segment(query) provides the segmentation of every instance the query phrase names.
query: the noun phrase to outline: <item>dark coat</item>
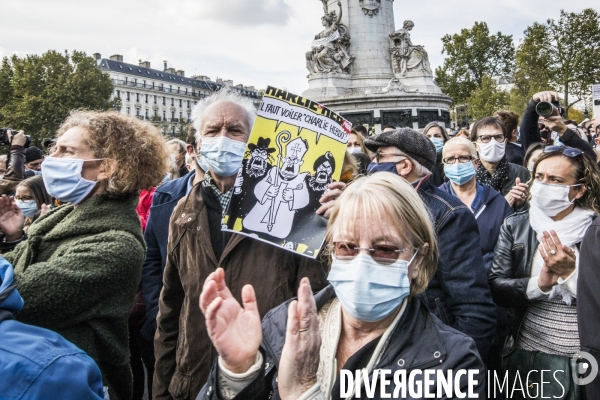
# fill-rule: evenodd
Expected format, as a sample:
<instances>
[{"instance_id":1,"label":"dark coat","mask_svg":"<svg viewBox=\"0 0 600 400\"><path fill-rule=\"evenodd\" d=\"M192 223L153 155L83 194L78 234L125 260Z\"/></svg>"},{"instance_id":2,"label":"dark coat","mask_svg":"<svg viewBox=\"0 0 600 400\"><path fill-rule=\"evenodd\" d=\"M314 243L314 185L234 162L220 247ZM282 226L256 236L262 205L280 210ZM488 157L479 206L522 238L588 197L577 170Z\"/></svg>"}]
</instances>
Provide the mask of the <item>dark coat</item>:
<instances>
[{"instance_id":1,"label":"dark coat","mask_svg":"<svg viewBox=\"0 0 600 400\"><path fill-rule=\"evenodd\" d=\"M131 396L132 378L129 365L128 320L139 284L145 249L140 223L136 210L138 198L137 194L121 199L115 199L103 194L93 196L77 206L66 204L52 210L40 217L28 230L28 238L4 257L15 266L15 281L26 305L16 317L19 321L53 330L83 350L96 361L102 372L104 384L110 388L111 399L124 399Z\"/></svg>"},{"instance_id":2,"label":"dark coat","mask_svg":"<svg viewBox=\"0 0 600 400\"><path fill-rule=\"evenodd\" d=\"M525 150L524 145L511 142L506 142L506 157L508 162L516 165L523 166L524 158L525 154Z\"/></svg>"},{"instance_id":3,"label":"dark coat","mask_svg":"<svg viewBox=\"0 0 600 400\"><path fill-rule=\"evenodd\" d=\"M528 169L520 165L514 164L509 162L509 177L501 188L500 192L502 196L506 196L510 191L516 183L516 177L520 178L521 183L525 183L529 181L531 175Z\"/></svg>"},{"instance_id":4,"label":"dark coat","mask_svg":"<svg viewBox=\"0 0 600 400\"><path fill-rule=\"evenodd\" d=\"M6 172L4 176L0 181L0 195L13 195L17 186L25 177L25 154L26 150L24 147L17 145L12 145L9 152L6 163Z\"/></svg>"},{"instance_id":5,"label":"dark coat","mask_svg":"<svg viewBox=\"0 0 600 400\"><path fill-rule=\"evenodd\" d=\"M600 246L600 219L597 218L587 231L582 241L581 246L577 287L577 311L580 342L582 350L591 354L596 360L600 360L600 320L598 317L598 310L600 310L600 274L599 270L600 266L600 253L598 250ZM585 387L589 399L592 399L592 394L596 394L600 393L600 378L597 378Z\"/></svg>"},{"instance_id":6,"label":"dark coat","mask_svg":"<svg viewBox=\"0 0 600 400\"><path fill-rule=\"evenodd\" d=\"M156 316L158 312L159 295L162 288L163 273L166 262L169 225L172 212L179 200L185 196L189 182L195 178L195 171L193 171L181 178L167 182L157 188L154 194L144 236L147 246L146 256L142 271L142 289L146 310L146 321L141 329L142 334L148 341L153 341L156 328Z\"/></svg>"},{"instance_id":7,"label":"dark coat","mask_svg":"<svg viewBox=\"0 0 600 400\"><path fill-rule=\"evenodd\" d=\"M441 190L428 181L424 181L417 190L432 216L439 247L439 263L435 274L422 297L429 310L445 323L469 336L475 340L482 359L486 359L488 350L493 338L496 327L496 307L492 300L480 248L480 239L477 224L472 212L457 198Z\"/></svg>"},{"instance_id":8,"label":"dark coat","mask_svg":"<svg viewBox=\"0 0 600 400\"><path fill-rule=\"evenodd\" d=\"M538 126L539 116L535 110L537 103L531 100L523 116L520 127L520 139L525 151L531 144L542 142ZM565 133L560 137L560 141L566 146L580 149L591 157L591 159L595 162L597 158L594 150L590 144L585 140L581 139L578 133L575 132L568 128Z\"/></svg>"},{"instance_id":9,"label":"dark coat","mask_svg":"<svg viewBox=\"0 0 600 400\"><path fill-rule=\"evenodd\" d=\"M390 337L388 346L373 370L386 369L394 372L401 369L400 362L407 373L407 377L413 369L428 370L442 370L445 375L448 370L470 369L479 371L478 382L475 392L483 399L485 388L484 367L472 339L444 324L424 307L417 298L408 303L395 329ZM262 321L263 341L262 346L264 375L260 373L253 382L233 399L255 400L279 399L277 380L277 371L285 340L288 307L290 300L269 312ZM218 368L215 362L206 384L198 396L197 400L218 400ZM335 297L334 287L330 286L315 295L316 303L318 310L329 300ZM377 385L374 399L380 399L381 388ZM386 393L391 394L395 388L393 380ZM415 383L425 386L422 374L420 380L415 378ZM360 399L365 398L364 383ZM466 380L461 380L461 386L464 390ZM437 392L432 388L431 393Z\"/></svg>"},{"instance_id":10,"label":"dark coat","mask_svg":"<svg viewBox=\"0 0 600 400\"><path fill-rule=\"evenodd\" d=\"M170 223L167 259L164 275L162 291L160 295L155 342L155 369L153 393L156 399L194 399L206 380L217 354L208 337L203 315L199 307L199 296L206 278L219 267L224 269L226 282L234 297L241 303L241 290L244 285L251 284L255 289L260 315L264 316L268 310L277 306L295 295L301 277L309 277L312 287L317 290L326 286L327 267L313 260L240 234L222 234L220 230L221 211L212 211L212 206L205 198L202 185L196 185L188 195L180 200L173 212ZM222 247L221 257L215 255L214 245ZM217 220L216 230L210 230L211 220ZM217 244L219 236L224 239Z\"/></svg>"},{"instance_id":11,"label":"dark coat","mask_svg":"<svg viewBox=\"0 0 600 400\"><path fill-rule=\"evenodd\" d=\"M492 265L494 254L494 249L496 245L500 230L505 218L514 213L505 198L498 192L490 186L477 184L483 189L482 201L473 213L476 217L477 224L479 229L480 242L486 273L489 275ZM452 183L448 182L439 187L441 190L452 195L451 184Z\"/></svg>"}]
</instances>

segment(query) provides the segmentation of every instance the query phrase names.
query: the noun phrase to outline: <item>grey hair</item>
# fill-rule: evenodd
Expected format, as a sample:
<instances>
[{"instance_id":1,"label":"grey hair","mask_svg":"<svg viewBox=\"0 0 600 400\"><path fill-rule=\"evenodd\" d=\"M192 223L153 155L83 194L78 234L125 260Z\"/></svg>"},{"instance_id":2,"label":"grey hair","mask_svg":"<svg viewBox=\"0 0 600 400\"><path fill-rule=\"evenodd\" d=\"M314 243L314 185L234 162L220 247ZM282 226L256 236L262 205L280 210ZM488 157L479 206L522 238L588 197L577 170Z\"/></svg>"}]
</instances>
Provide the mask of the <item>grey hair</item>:
<instances>
[{"instance_id":1,"label":"grey hair","mask_svg":"<svg viewBox=\"0 0 600 400\"><path fill-rule=\"evenodd\" d=\"M201 129L203 120L203 114L206 108L211 105L223 101L229 101L234 103L245 109L248 115L248 119L247 122L250 129L251 129L256 118L257 111L251 99L243 97L238 93L231 90L223 89L199 101L194 107L192 111L192 115L193 125L196 130L195 137L197 143L200 143L202 139Z\"/></svg>"},{"instance_id":2,"label":"grey hair","mask_svg":"<svg viewBox=\"0 0 600 400\"><path fill-rule=\"evenodd\" d=\"M410 161L411 162L413 166L412 171L421 178L429 174L432 174L432 172L417 161L402 151L398 149L398 155L404 157Z\"/></svg>"},{"instance_id":3,"label":"grey hair","mask_svg":"<svg viewBox=\"0 0 600 400\"><path fill-rule=\"evenodd\" d=\"M185 153L186 151L186 143L183 141L179 139L174 138L166 142L167 146L173 144L177 144L178 146L178 152L181 153Z\"/></svg>"}]
</instances>

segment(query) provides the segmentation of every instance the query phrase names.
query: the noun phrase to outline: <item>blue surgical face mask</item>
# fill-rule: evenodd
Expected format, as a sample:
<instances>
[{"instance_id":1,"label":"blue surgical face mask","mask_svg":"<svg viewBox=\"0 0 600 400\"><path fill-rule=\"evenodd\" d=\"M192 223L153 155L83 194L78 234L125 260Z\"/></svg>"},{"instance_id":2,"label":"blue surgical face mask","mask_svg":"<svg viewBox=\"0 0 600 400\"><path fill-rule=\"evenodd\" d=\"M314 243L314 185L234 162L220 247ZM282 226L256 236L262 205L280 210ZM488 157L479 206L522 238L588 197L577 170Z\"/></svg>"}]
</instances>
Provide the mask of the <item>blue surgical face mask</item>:
<instances>
[{"instance_id":1,"label":"blue surgical face mask","mask_svg":"<svg viewBox=\"0 0 600 400\"><path fill-rule=\"evenodd\" d=\"M194 152L195 158L196 161L199 167L205 172L207 172L210 168L210 166L206 158L200 156Z\"/></svg>"},{"instance_id":2,"label":"blue surgical face mask","mask_svg":"<svg viewBox=\"0 0 600 400\"><path fill-rule=\"evenodd\" d=\"M37 171L39 170L32 170L35 176L36 175L42 175L42 171L41 170Z\"/></svg>"},{"instance_id":3,"label":"blue surgical face mask","mask_svg":"<svg viewBox=\"0 0 600 400\"><path fill-rule=\"evenodd\" d=\"M399 307L402 302L410 293L410 280L408 276L408 268L418 252L417 250L410 261L398 260L390 265L379 264L368 255L360 254L350 261L341 261L334 257L332 262L330 271L327 279L331 283L344 310L353 317L361 321L371 322L380 321L388 316Z\"/></svg>"},{"instance_id":4,"label":"blue surgical face mask","mask_svg":"<svg viewBox=\"0 0 600 400\"><path fill-rule=\"evenodd\" d=\"M460 186L468 182L475 176L476 172L473 162L466 162L466 163L444 164L444 172L446 176L454 183Z\"/></svg>"},{"instance_id":5,"label":"blue surgical face mask","mask_svg":"<svg viewBox=\"0 0 600 400\"><path fill-rule=\"evenodd\" d=\"M367 172L368 174L372 174L378 172L390 172L396 174L397 174L396 164L398 163L394 162L390 162L382 163L371 162L367 168Z\"/></svg>"},{"instance_id":6,"label":"blue surgical face mask","mask_svg":"<svg viewBox=\"0 0 600 400\"><path fill-rule=\"evenodd\" d=\"M38 210L35 200L15 200L15 204L18 206L25 217L34 217Z\"/></svg>"},{"instance_id":7,"label":"blue surgical face mask","mask_svg":"<svg viewBox=\"0 0 600 400\"><path fill-rule=\"evenodd\" d=\"M44 184L48 193L62 202L69 202L76 205L82 202L91 192L94 188L97 182L84 179L81 175L84 162L89 161L100 161L104 159L95 159L89 160L65 158L46 157L42 165L42 173Z\"/></svg>"},{"instance_id":8,"label":"blue surgical face mask","mask_svg":"<svg viewBox=\"0 0 600 400\"><path fill-rule=\"evenodd\" d=\"M432 137L430 139L434 145L436 149L436 154L441 154L443 149L444 144L444 140L439 138Z\"/></svg>"},{"instance_id":9,"label":"blue surgical face mask","mask_svg":"<svg viewBox=\"0 0 600 400\"><path fill-rule=\"evenodd\" d=\"M208 165L213 172L220 176L228 177L236 174L240 168L246 148L246 143L230 139L223 136L217 137L203 137L200 152Z\"/></svg>"}]
</instances>

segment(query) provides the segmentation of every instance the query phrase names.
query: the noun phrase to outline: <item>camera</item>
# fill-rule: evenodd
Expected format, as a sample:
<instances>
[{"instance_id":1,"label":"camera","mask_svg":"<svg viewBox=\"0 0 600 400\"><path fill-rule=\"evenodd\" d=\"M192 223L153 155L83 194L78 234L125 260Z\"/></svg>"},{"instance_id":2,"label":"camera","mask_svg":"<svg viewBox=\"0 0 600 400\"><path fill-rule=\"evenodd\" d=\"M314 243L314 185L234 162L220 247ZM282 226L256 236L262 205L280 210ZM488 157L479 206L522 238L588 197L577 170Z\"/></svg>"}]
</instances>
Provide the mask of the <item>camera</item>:
<instances>
[{"instance_id":1,"label":"camera","mask_svg":"<svg viewBox=\"0 0 600 400\"><path fill-rule=\"evenodd\" d=\"M8 132L9 131L13 132L13 135L18 132L17 130L10 128L0 128L0 146L6 145L10 145L12 140L12 138L9 139ZM22 147L27 148L30 146L31 142L31 138L29 135L25 135L26 139L26 143Z\"/></svg>"},{"instance_id":2,"label":"camera","mask_svg":"<svg viewBox=\"0 0 600 400\"><path fill-rule=\"evenodd\" d=\"M539 116L544 117L560 116L564 113L564 109L561 107L554 104L550 102L539 102L536 106L536 112Z\"/></svg>"}]
</instances>

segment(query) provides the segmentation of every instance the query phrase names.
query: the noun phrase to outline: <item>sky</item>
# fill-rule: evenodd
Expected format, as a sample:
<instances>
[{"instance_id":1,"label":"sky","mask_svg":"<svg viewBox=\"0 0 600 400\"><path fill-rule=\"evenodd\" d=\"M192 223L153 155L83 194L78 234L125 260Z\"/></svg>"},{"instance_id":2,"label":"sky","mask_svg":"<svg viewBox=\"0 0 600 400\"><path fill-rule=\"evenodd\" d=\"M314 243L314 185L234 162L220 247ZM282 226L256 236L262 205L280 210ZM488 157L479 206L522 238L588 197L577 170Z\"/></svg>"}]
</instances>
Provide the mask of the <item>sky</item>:
<instances>
[{"instance_id":1,"label":"sky","mask_svg":"<svg viewBox=\"0 0 600 400\"><path fill-rule=\"evenodd\" d=\"M0 0L0 57L13 55L41 54L48 50L79 50L91 55L97 52L106 58L114 54L123 54L125 62L136 64L140 61L150 61L153 68L162 69L164 59L168 61L168 66L185 70L186 76L206 75L215 80L219 77L259 89L271 85L299 93L308 88L305 55L315 34L322 30L320 18L324 12L320 0L151 0ZM425 46L433 69L443 64L441 38L446 34L459 33L461 29L472 27L475 21L486 21L492 33L500 31L513 36L516 46L523 35L523 31L534 22L544 22L549 18L558 19L561 7L570 13L597 6L597 0L572 0L567 3L556 0L505 0L501 2L480 0L394 0L396 30L408 18L416 23L411 35L412 43Z\"/></svg>"}]
</instances>

